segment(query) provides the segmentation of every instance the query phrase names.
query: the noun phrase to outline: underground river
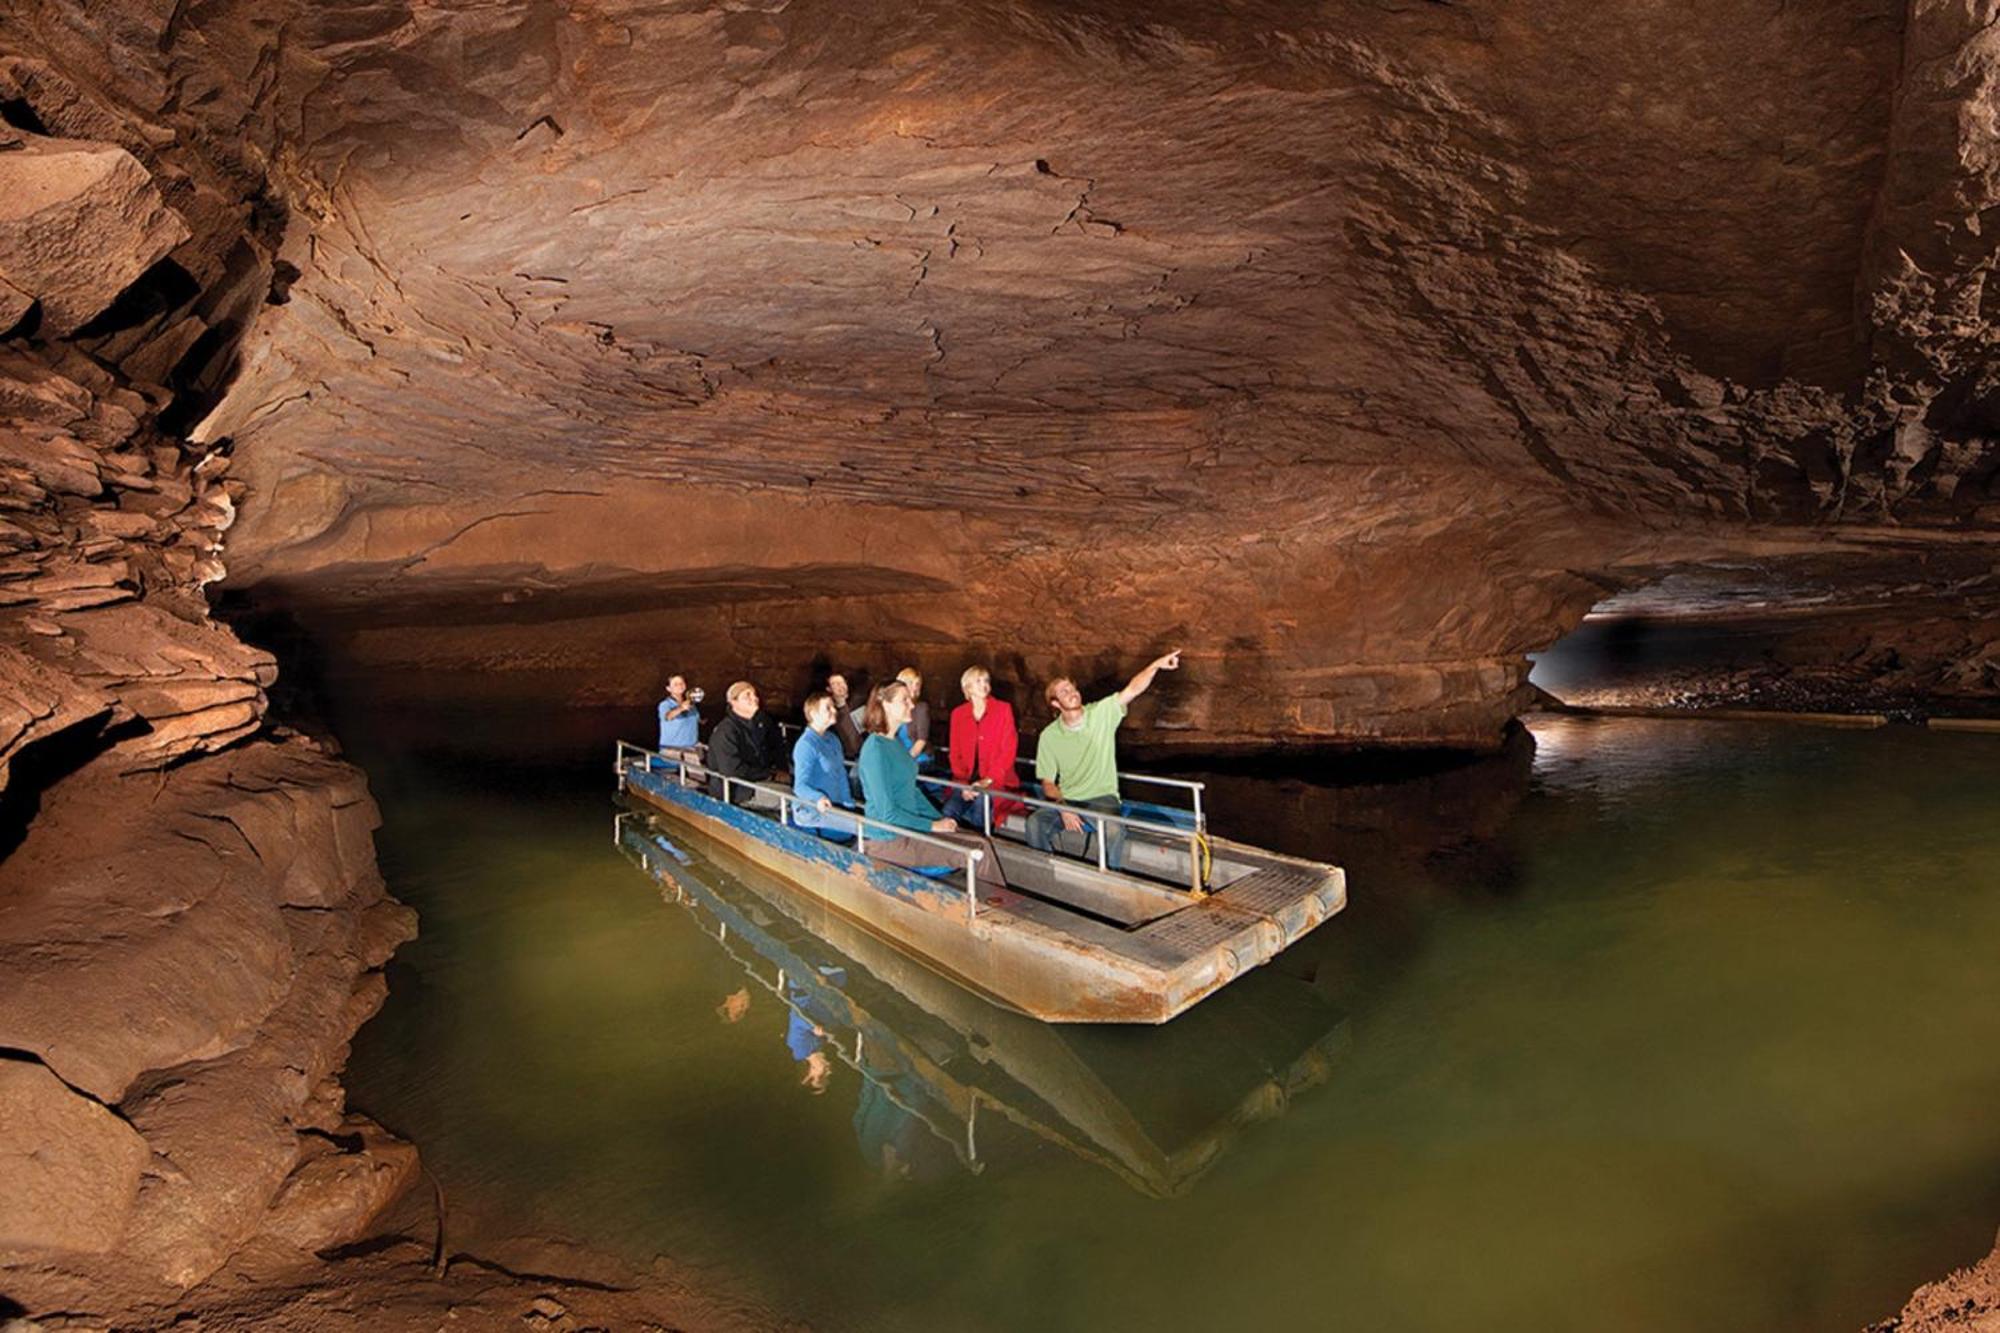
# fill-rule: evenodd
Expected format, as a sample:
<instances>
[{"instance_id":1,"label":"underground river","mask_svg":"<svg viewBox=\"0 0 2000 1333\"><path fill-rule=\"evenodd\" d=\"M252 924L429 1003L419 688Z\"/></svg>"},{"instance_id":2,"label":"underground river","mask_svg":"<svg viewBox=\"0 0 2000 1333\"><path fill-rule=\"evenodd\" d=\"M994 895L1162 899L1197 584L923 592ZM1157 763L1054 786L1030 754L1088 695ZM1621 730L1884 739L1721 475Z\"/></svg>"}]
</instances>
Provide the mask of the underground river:
<instances>
[{"instance_id":1,"label":"underground river","mask_svg":"<svg viewBox=\"0 0 2000 1333\"><path fill-rule=\"evenodd\" d=\"M346 1077L352 1104L417 1142L446 1191L454 1250L520 1234L555 1236L677 1270L823 1329L1315 1326L1390 1329L1856 1330L1895 1311L1915 1286L1988 1250L2000 1211L2000 838L2000 736L1543 716L1494 759L1329 759L1271 778L1241 766L1205 773L1217 831L1348 866L1350 907L1291 951L1162 1030L1044 1029L943 989L891 985L900 963L841 951L767 910L741 868L712 864L672 828L616 816L609 741L644 734L644 716L582 713L536 718L341 720L384 812L380 857L393 893L421 913L422 936L395 955L388 1006L359 1033Z\"/></svg>"}]
</instances>

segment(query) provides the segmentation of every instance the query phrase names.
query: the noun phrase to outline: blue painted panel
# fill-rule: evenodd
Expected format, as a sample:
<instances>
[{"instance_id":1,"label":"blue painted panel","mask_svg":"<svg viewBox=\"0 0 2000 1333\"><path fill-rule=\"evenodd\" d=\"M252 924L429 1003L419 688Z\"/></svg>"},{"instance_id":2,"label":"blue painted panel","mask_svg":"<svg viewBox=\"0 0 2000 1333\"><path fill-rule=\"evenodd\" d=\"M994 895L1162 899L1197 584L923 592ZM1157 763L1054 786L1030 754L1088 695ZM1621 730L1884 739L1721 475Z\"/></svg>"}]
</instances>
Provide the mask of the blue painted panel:
<instances>
[{"instance_id":1,"label":"blue painted panel","mask_svg":"<svg viewBox=\"0 0 2000 1333\"><path fill-rule=\"evenodd\" d=\"M682 787L674 777L635 766L624 770L625 784L695 816L735 830L803 862L821 865L846 873L860 866L870 887L900 900L935 900L941 890L962 898L962 883L930 880L902 868L879 863L854 850L831 843L808 831L788 827L759 812L718 800L699 789Z\"/></svg>"}]
</instances>

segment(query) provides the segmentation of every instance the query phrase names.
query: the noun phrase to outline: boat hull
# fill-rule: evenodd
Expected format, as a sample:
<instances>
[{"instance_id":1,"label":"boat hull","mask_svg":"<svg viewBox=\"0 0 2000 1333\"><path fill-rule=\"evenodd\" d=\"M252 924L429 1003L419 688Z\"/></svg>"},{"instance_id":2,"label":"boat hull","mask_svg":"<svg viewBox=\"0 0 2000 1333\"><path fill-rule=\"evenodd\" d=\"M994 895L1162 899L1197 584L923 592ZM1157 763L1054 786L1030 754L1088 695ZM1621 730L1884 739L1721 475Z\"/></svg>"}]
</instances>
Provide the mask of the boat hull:
<instances>
[{"instance_id":1,"label":"boat hull","mask_svg":"<svg viewBox=\"0 0 2000 1333\"><path fill-rule=\"evenodd\" d=\"M1295 868L1281 901L1263 902L1227 889L1135 932L1117 929L1038 902L983 899L971 914L959 880L937 881L865 856L682 784L673 772L638 762L620 762L620 782L629 796L802 890L827 911L859 925L907 954L1001 1004L1049 1022L1163 1023L1244 972L1267 960L1345 905L1344 874L1336 867L1266 855L1277 866Z\"/></svg>"}]
</instances>

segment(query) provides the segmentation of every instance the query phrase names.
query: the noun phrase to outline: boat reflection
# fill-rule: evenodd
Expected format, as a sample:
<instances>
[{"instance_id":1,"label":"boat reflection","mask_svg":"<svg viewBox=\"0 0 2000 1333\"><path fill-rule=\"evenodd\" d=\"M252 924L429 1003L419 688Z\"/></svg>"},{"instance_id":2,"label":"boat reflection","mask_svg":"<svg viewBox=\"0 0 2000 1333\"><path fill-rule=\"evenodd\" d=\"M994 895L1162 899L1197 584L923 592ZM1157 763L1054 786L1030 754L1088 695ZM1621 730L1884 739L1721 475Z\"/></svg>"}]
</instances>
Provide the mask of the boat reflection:
<instances>
[{"instance_id":1,"label":"boat reflection","mask_svg":"<svg viewBox=\"0 0 2000 1333\"><path fill-rule=\"evenodd\" d=\"M924 1175L952 1164L980 1174L997 1119L1108 1169L1145 1194L1166 1197L1184 1192L1215 1162L1245 1125L1283 1113L1293 1098L1327 1078L1346 1041L1345 1015L1304 981L1275 972L1254 973L1163 1027L1057 1026L1005 1009L903 955L868 933L715 844L696 844L636 808L614 817L614 836L623 854L656 881L664 899L682 907L745 972L745 985L717 1009L726 1022L742 1015L755 989L776 997L788 1010L787 1044L809 1091L823 1091L836 1061L859 1074L862 1092L853 1123L864 1155L888 1176Z\"/></svg>"}]
</instances>

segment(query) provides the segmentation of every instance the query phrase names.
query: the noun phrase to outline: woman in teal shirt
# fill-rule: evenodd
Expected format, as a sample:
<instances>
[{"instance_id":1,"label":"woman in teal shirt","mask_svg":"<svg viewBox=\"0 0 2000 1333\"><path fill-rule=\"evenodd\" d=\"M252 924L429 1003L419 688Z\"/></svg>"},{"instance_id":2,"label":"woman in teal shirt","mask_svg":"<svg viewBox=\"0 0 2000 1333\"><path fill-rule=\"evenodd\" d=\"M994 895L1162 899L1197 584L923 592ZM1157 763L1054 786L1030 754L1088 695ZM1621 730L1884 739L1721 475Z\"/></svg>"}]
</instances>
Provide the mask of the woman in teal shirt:
<instances>
[{"instance_id":1,"label":"woman in teal shirt","mask_svg":"<svg viewBox=\"0 0 2000 1333\"><path fill-rule=\"evenodd\" d=\"M960 831L956 820L944 817L917 784L917 761L895 738L896 730L908 722L913 707L907 686L898 681L877 688L870 697L864 719L865 736L857 765L865 799L865 814L871 819L891 826L925 833L986 852L976 874L982 890L1005 887L1004 875L991 842L981 835ZM963 861L933 844L906 838L869 837L866 851L873 857L911 868L929 869L938 865L961 866Z\"/></svg>"}]
</instances>

